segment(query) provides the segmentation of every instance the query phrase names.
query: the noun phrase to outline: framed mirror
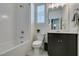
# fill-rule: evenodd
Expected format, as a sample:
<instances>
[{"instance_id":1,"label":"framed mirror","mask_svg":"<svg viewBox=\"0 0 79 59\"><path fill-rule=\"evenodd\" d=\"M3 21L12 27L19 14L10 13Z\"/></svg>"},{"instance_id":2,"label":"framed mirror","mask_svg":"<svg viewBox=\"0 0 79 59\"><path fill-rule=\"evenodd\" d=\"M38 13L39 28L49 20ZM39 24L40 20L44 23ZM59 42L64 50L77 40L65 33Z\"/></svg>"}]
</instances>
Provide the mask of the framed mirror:
<instances>
[{"instance_id":1,"label":"framed mirror","mask_svg":"<svg viewBox=\"0 0 79 59\"><path fill-rule=\"evenodd\" d=\"M63 11L63 7L61 6L58 7L48 8L48 17L49 21L48 19L50 25L49 25L51 30L61 30L62 28L62 21Z\"/></svg>"}]
</instances>

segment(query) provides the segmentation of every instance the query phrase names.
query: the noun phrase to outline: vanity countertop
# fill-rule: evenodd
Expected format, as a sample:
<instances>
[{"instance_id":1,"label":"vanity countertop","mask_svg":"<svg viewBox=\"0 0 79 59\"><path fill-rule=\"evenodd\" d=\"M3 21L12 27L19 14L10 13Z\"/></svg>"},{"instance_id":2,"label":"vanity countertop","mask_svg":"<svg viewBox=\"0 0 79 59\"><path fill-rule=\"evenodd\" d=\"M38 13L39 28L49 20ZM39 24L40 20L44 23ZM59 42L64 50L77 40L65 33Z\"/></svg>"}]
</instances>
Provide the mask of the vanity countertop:
<instances>
[{"instance_id":1,"label":"vanity countertop","mask_svg":"<svg viewBox=\"0 0 79 59\"><path fill-rule=\"evenodd\" d=\"M79 34L76 32L67 32L63 31L65 32L61 31L49 31L46 33L62 33L73 34Z\"/></svg>"}]
</instances>

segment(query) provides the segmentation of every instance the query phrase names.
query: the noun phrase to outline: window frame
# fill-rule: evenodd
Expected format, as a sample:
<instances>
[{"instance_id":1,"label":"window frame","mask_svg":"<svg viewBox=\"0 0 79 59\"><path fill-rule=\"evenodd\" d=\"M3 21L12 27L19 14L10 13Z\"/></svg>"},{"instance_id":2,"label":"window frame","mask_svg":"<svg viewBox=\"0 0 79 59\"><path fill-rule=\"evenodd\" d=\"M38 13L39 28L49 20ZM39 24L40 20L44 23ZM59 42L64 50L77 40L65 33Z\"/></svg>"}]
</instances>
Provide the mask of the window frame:
<instances>
[{"instance_id":1,"label":"window frame","mask_svg":"<svg viewBox=\"0 0 79 59\"><path fill-rule=\"evenodd\" d=\"M38 4L36 7L36 14L35 12L36 16L35 14L36 22L36 24L45 24L46 20L45 19L46 14L45 16L46 9L45 11L46 8L45 7L46 7L45 4ZM42 6L40 5L44 5L44 18L44 22L39 23L41 22L38 23L38 21L37 16L38 18L37 14L37 10L38 6Z\"/></svg>"}]
</instances>

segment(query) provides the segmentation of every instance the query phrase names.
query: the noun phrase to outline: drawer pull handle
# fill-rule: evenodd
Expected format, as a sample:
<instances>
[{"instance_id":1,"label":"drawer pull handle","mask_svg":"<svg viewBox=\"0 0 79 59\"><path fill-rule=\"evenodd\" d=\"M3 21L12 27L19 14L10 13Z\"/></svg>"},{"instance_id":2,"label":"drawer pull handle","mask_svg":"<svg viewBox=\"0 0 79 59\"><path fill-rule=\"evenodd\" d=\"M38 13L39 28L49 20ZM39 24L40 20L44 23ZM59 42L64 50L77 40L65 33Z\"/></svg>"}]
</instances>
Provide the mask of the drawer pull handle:
<instances>
[{"instance_id":1,"label":"drawer pull handle","mask_svg":"<svg viewBox=\"0 0 79 59\"><path fill-rule=\"evenodd\" d=\"M64 42L62 40L58 40L57 42L62 42L60 43Z\"/></svg>"},{"instance_id":2,"label":"drawer pull handle","mask_svg":"<svg viewBox=\"0 0 79 59\"><path fill-rule=\"evenodd\" d=\"M61 42L63 42L62 39Z\"/></svg>"},{"instance_id":3,"label":"drawer pull handle","mask_svg":"<svg viewBox=\"0 0 79 59\"><path fill-rule=\"evenodd\" d=\"M60 42L60 40L57 41Z\"/></svg>"}]
</instances>

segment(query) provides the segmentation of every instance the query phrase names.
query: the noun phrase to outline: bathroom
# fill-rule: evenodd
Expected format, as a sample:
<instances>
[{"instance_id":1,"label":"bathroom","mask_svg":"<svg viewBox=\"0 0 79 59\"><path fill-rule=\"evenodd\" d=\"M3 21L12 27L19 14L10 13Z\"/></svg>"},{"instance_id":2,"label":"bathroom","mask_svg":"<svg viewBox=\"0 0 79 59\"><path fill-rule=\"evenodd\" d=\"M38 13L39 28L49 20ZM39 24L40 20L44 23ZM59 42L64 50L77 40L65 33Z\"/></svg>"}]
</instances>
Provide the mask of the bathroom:
<instances>
[{"instance_id":1,"label":"bathroom","mask_svg":"<svg viewBox=\"0 0 79 59\"><path fill-rule=\"evenodd\" d=\"M79 43L76 42L79 42L78 37L78 32L79 34L78 29L79 31L78 26L78 19L79 18L75 16L76 12L78 17L78 14L79 16L78 12L79 14L79 3L3 3L1 4L0 2L0 56L51 56L56 56L56 54L54 55L53 54L54 52L51 49L53 49L49 47L53 45L48 44L50 43L49 42L51 43L49 39L50 39L49 37L50 33L54 33L56 34L57 32L57 36L59 33L62 38L64 36L61 36L61 33L62 34L72 39L71 37L73 37L75 39L73 43L73 40L70 40L72 41L70 45L74 44L73 45L72 48L73 48L70 54L64 54L65 53L64 50L61 54L59 51L60 51L62 50L57 51L59 52L57 55L62 55L62 54L66 56L78 56L79 54L78 50L79 46L78 48ZM60 40L58 40L59 43L64 41ZM53 53L49 53L51 52L48 50L50 50L53 52ZM61 38L58 36L60 39L63 39ZM62 48L65 50L66 50L66 49ZM61 50L60 46L59 47ZM65 39L67 39L66 37ZM70 41L68 42L70 43ZM62 44L58 44L60 45ZM65 47L67 48L67 46ZM75 50L74 48L75 46Z\"/></svg>"},{"instance_id":2,"label":"bathroom","mask_svg":"<svg viewBox=\"0 0 79 59\"><path fill-rule=\"evenodd\" d=\"M78 44L79 46L78 41L78 32L79 34L78 29L79 31L78 26L78 17L75 16L75 12L76 13L79 13L78 9L79 9L78 5L79 7L79 4L77 3L48 3L46 4L35 4L35 8L34 15L35 13L34 25L34 29L33 27L34 31L34 35L33 33L34 37L33 36L34 40L32 46L33 44L33 49L32 49L30 53L29 51L29 55L35 55L33 54L40 56L40 55L44 56L42 55L47 56L77 56L79 52L78 51ZM39 43L41 39L40 35L44 36L43 37L43 44L42 53L40 47L38 46L42 43ZM37 36L38 39L38 31L39 29L41 34L39 35L39 39L37 40L35 40ZM39 49L36 48L38 47ZM74 18L75 17L75 20ZM59 38L56 38L57 37ZM67 39L69 40L66 40ZM73 40L70 40L71 39ZM73 44L70 44L71 43ZM39 51L41 52L38 52ZM68 52L69 51L71 52Z\"/></svg>"}]
</instances>

